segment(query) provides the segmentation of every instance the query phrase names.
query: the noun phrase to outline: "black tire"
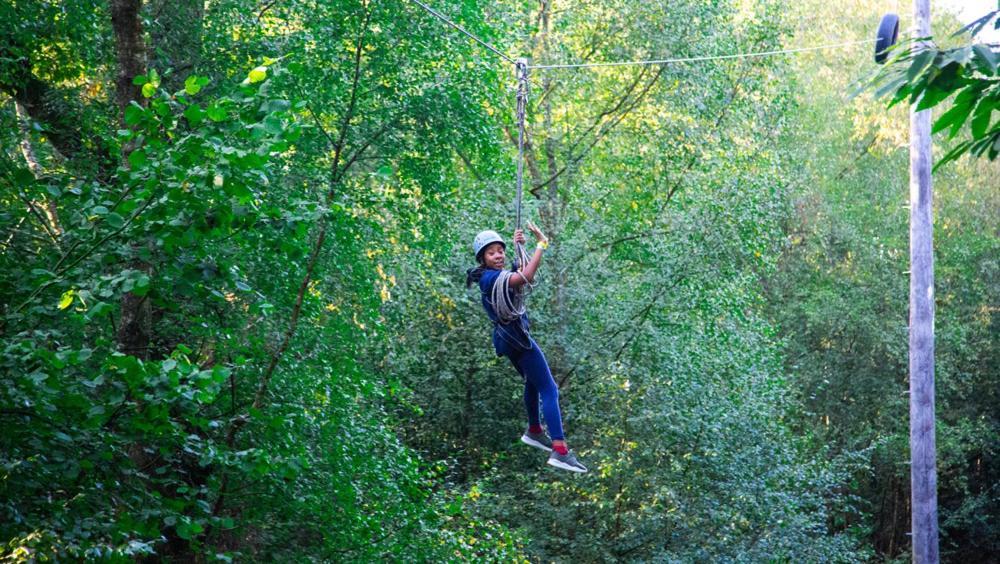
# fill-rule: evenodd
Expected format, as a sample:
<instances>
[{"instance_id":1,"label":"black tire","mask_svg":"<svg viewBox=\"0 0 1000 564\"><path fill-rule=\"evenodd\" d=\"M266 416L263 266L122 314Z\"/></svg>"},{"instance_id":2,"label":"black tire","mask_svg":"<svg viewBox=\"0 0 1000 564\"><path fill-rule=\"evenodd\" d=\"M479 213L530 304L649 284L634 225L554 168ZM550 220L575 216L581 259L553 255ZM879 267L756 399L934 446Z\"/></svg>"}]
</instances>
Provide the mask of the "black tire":
<instances>
[{"instance_id":1,"label":"black tire","mask_svg":"<svg viewBox=\"0 0 1000 564\"><path fill-rule=\"evenodd\" d=\"M883 64L888 56L887 50L897 43L899 28L899 16L893 13L887 13L882 18L879 24L877 33L874 58L876 63Z\"/></svg>"}]
</instances>

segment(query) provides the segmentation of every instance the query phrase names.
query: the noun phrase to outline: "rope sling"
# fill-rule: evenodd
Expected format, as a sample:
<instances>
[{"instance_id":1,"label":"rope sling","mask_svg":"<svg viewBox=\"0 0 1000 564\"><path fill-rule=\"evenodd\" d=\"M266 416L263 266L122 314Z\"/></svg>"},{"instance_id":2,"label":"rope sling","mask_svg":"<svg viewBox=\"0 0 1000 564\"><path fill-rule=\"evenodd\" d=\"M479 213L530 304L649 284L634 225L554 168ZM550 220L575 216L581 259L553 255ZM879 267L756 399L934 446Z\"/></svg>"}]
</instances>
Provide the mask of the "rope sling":
<instances>
[{"instance_id":1,"label":"rope sling","mask_svg":"<svg viewBox=\"0 0 1000 564\"><path fill-rule=\"evenodd\" d=\"M515 242L513 267L511 271L502 270L493 286L490 301L501 324L507 324L518 319L527 312L523 298L533 290L534 284L522 274L525 284L519 287L510 287L510 278L527 265L530 260L523 244ZM523 178L526 110L528 93L528 70L527 59L521 58L515 62L515 69L518 82L516 110L516 118L518 126L518 154L516 166L516 228L521 230L522 218Z\"/></svg>"}]
</instances>

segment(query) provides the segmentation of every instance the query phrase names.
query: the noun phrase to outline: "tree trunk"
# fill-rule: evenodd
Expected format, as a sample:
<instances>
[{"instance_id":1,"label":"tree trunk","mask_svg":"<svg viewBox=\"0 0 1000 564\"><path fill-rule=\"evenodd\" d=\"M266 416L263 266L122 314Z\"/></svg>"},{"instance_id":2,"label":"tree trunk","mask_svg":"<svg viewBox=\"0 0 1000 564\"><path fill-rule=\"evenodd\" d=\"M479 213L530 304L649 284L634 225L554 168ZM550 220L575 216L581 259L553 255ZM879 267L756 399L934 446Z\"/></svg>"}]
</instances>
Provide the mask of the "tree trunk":
<instances>
[{"instance_id":1,"label":"tree trunk","mask_svg":"<svg viewBox=\"0 0 1000 564\"><path fill-rule=\"evenodd\" d=\"M912 561L921 564L935 564L940 560L938 521L935 421L935 384L934 380L935 344L934 323L935 311L934 288L932 164L931 110L916 111L913 107L910 114L910 296L909 337L911 513ZM930 0L914 0L914 17L919 37L928 37L930 33Z\"/></svg>"},{"instance_id":2,"label":"tree trunk","mask_svg":"<svg viewBox=\"0 0 1000 564\"><path fill-rule=\"evenodd\" d=\"M142 5L142 0L111 0L111 18L115 41L115 47L117 62L116 89L116 101L119 108L120 120L124 125L124 110L133 100L142 101L141 88L133 83L135 76L145 73L145 47L140 13Z\"/></svg>"},{"instance_id":3,"label":"tree trunk","mask_svg":"<svg viewBox=\"0 0 1000 564\"><path fill-rule=\"evenodd\" d=\"M124 128L124 110L134 101L143 104L140 87L133 84L133 78L145 72L145 49L140 12L142 4L141 0L111 0L111 14L117 60L116 91L116 102L119 108L119 118ZM144 297L127 292L122 298L120 309L121 320L117 336L118 347L121 352L143 359L148 359L152 328L150 302ZM131 266L135 269L151 275L151 265L136 259ZM123 149L122 158L124 165L128 166L127 155L135 148L127 144Z\"/></svg>"}]
</instances>

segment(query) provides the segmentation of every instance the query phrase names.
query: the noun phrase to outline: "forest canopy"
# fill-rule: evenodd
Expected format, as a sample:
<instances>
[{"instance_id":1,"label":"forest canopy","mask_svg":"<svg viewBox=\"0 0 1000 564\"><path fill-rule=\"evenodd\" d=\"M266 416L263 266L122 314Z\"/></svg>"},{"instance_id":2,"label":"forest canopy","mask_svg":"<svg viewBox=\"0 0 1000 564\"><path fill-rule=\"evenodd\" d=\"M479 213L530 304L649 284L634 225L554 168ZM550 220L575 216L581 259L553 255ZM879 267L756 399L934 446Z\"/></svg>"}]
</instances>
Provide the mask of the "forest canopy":
<instances>
[{"instance_id":1,"label":"forest canopy","mask_svg":"<svg viewBox=\"0 0 1000 564\"><path fill-rule=\"evenodd\" d=\"M910 551L907 335L907 106L934 107L935 213L938 487L942 559L984 563L1000 551L1000 267L997 52L946 12L934 13L935 49L901 55L878 75L869 40L887 3L754 0L647 2L494 2L435 0L430 6L503 54L542 65L697 57L687 63L532 70L526 115L523 212L550 240L526 307L558 390L568 441L590 472L562 473L518 439L526 427L520 375L493 348L478 290L465 287L475 235L487 228L513 240L518 143L513 66L409 0L252 1L240 0L2 0L0 18L0 551L6 561L501 561L505 562L906 561ZM837 47L769 56L727 57L831 44Z\"/></svg>"}]
</instances>

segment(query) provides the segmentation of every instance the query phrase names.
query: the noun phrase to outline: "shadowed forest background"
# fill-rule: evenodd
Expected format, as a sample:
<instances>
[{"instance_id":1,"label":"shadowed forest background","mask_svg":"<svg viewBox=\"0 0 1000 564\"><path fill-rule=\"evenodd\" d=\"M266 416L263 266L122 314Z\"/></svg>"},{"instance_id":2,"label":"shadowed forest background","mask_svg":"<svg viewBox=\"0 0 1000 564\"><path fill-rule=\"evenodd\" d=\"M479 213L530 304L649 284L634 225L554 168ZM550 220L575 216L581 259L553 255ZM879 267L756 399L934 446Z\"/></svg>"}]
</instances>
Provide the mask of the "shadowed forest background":
<instances>
[{"instance_id":1,"label":"shadowed forest background","mask_svg":"<svg viewBox=\"0 0 1000 564\"><path fill-rule=\"evenodd\" d=\"M870 44L788 55L665 65L532 72L524 211L552 240L528 304L534 331L559 384L568 442L591 470L583 476L557 472L517 439L525 426L520 379L506 359L495 357L477 292L464 285L474 234L493 228L509 239L514 226L514 76L510 66L405 0L256 1L232 0L1 0L0 21L0 552L6 560L276 561L841 562L909 561L909 444L907 383L908 107L854 91L875 71ZM966 156L935 173L937 452L942 557L949 562L990 562L1000 553L1000 176L997 163ZM869 39L892 2L763 0L623 2L439 0L432 6L507 53L539 64L732 54ZM933 24L946 42L960 23L942 12ZM938 157L954 143L935 136Z\"/></svg>"}]
</instances>

